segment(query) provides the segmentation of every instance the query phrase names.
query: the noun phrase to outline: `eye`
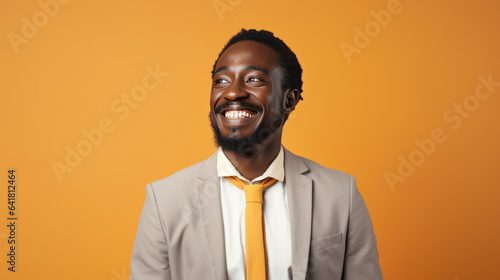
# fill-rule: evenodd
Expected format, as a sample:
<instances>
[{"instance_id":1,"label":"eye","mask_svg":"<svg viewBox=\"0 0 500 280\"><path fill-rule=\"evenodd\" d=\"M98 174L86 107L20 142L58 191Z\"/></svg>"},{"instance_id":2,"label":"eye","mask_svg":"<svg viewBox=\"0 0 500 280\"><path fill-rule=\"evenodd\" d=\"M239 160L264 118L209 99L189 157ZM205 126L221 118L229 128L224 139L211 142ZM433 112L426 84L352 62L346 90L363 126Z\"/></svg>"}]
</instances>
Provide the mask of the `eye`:
<instances>
[{"instance_id":1,"label":"eye","mask_svg":"<svg viewBox=\"0 0 500 280\"><path fill-rule=\"evenodd\" d=\"M249 82L258 82L262 80L256 77L251 77L246 81Z\"/></svg>"},{"instance_id":2,"label":"eye","mask_svg":"<svg viewBox=\"0 0 500 280\"><path fill-rule=\"evenodd\" d=\"M214 80L214 84L228 83L227 82L227 81L221 78L217 79Z\"/></svg>"}]
</instances>

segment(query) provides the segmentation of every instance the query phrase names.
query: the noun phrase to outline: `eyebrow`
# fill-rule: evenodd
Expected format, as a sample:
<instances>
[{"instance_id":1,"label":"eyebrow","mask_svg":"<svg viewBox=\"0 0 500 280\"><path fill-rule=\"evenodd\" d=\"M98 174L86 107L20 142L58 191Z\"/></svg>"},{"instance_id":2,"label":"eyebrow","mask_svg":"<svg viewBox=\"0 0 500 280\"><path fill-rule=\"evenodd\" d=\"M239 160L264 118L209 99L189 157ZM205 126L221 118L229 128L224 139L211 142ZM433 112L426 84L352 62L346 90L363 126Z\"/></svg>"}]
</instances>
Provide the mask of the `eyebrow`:
<instances>
[{"instance_id":1,"label":"eyebrow","mask_svg":"<svg viewBox=\"0 0 500 280\"><path fill-rule=\"evenodd\" d=\"M267 70L264 69L260 67L250 65L245 68L248 70L256 70L265 73L267 75L269 75ZM218 73L218 72L230 70L229 69L227 66L222 66L224 67L221 67L214 72L214 75Z\"/></svg>"}]
</instances>

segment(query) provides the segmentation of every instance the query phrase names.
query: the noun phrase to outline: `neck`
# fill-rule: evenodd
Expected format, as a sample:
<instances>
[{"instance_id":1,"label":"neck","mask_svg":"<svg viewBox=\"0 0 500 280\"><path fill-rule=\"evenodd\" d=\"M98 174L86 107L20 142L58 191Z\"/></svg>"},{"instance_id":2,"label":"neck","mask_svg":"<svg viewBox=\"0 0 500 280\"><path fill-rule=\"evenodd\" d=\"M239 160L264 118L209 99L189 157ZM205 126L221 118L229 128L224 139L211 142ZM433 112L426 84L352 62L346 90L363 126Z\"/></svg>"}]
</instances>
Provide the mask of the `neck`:
<instances>
[{"instance_id":1,"label":"neck","mask_svg":"<svg viewBox=\"0 0 500 280\"><path fill-rule=\"evenodd\" d=\"M240 174L248 180L251 181L264 173L279 153L281 146L281 137L279 137L278 141L271 141L267 143L261 143L251 148L250 150L242 152L236 151L228 151L223 149L223 152Z\"/></svg>"}]
</instances>

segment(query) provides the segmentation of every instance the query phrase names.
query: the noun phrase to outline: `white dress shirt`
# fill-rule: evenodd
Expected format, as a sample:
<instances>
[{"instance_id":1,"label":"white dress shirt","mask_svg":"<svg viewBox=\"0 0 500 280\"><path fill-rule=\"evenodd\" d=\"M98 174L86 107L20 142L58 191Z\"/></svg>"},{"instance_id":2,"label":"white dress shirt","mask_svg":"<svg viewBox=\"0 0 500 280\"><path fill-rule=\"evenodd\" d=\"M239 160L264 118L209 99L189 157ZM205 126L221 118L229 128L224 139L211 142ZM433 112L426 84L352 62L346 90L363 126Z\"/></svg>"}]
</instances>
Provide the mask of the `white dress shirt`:
<instances>
[{"instance_id":1,"label":"white dress shirt","mask_svg":"<svg viewBox=\"0 0 500 280\"><path fill-rule=\"evenodd\" d=\"M284 160L283 147L281 147L279 154L264 173L250 182L240 174L228 159L219 147L217 158L217 171L220 178L221 199L225 239L226 264L229 280L246 280L245 243L245 211L246 203L244 190L238 188L223 177L229 176L236 176L250 184L256 184L268 177L277 179L276 183L264 189L263 196L263 212L265 227L268 271L268 280L290 279L288 271L292 264L291 255L291 244L290 227L287 195L284 183Z\"/></svg>"}]
</instances>

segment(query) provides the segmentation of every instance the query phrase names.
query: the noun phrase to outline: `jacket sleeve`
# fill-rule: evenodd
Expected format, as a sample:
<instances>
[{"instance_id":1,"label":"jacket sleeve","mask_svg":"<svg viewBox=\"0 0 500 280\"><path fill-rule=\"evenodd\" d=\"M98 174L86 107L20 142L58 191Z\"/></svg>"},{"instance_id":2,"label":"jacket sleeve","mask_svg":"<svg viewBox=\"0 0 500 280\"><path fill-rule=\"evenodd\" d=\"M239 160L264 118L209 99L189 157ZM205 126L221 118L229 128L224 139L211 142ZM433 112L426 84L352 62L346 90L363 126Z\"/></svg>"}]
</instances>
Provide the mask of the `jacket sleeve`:
<instances>
[{"instance_id":1,"label":"jacket sleeve","mask_svg":"<svg viewBox=\"0 0 500 280\"><path fill-rule=\"evenodd\" d=\"M363 199L356 186L355 178L350 174L350 200L349 219L347 231L346 248L342 280L379 280L383 279L382 272L379 263L377 243L372 224L368 211Z\"/></svg>"},{"instance_id":2,"label":"jacket sleeve","mask_svg":"<svg viewBox=\"0 0 500 280\"><path fill-rule=\"evenodd\" d=\"M130 280L171 280L168 258L167 243L159 217L156 199L152 186L149 183L146 188L146 197L140 218L131 260L131 273Z\"/></svg>"}]
</instances>

